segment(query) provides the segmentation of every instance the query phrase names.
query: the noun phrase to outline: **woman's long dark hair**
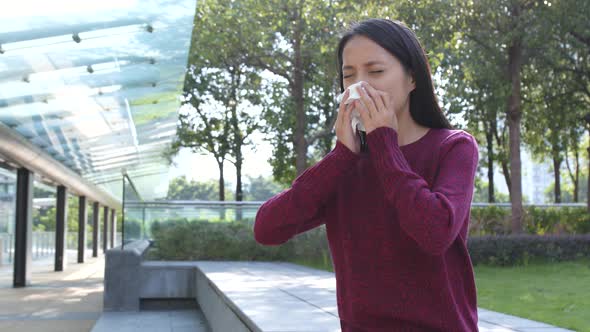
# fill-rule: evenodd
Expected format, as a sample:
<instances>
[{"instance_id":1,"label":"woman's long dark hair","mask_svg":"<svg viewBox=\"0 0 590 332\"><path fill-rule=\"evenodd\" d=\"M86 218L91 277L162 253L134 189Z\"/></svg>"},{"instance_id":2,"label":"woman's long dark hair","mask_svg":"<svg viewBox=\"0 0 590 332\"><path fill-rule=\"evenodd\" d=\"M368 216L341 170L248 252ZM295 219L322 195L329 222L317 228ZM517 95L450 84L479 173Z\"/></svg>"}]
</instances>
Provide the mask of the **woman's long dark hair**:
<instances>
[{"instance_id":1,"label":"woman's long dark hair","mask_svg":"<svg viewBox=\"0 0 590 332\"><path fill-rule=\"evenodd\" d=\"M353 37L359 35L369 38L398 59L408 73L413 76L415 83L415 88L410 94L410 113L412 117L418 124L431 128L453 128L439 106L434 90L430 71L430 67L424 51L414 32L401 22L384 19L368 19L355 24L341 37L338 47L338 60L339 80L341 91L344 92L342 65L343 67L343 50L348 41Z\"/></svg>"}]
</instances>

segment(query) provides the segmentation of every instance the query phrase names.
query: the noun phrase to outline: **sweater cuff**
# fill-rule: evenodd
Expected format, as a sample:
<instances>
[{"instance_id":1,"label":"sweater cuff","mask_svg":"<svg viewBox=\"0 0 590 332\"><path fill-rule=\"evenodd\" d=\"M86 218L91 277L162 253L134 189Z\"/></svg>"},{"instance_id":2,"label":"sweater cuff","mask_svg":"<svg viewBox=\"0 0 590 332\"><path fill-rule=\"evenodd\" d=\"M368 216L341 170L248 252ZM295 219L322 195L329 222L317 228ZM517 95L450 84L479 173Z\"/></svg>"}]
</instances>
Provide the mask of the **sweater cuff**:
<instances>
[{"instance_id":1,"label":"sweater cuff","mask_svg":"<svg viewBox=\"0 0 590 332\"><path fill-rule=\"evenodd\" d=\"M372 162L380 174L384 174L384 171L412 171L398 145L398 133L393 128L387 127L379 127L367 135L367 143Z\"/></svg>"}]
</instances>

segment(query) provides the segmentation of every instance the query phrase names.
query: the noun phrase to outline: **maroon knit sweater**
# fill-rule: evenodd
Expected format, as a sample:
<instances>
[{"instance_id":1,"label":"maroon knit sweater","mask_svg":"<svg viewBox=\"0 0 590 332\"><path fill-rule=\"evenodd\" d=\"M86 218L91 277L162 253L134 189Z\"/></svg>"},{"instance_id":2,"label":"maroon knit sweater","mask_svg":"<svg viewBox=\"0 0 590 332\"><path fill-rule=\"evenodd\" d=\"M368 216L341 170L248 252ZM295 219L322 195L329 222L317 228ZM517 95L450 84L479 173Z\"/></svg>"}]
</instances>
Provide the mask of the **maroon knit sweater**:
<instances>
[{"instance_id":1,"label":"maroon knit sweater","mask_svg":"<svg viewBox=\"0 0 590 332\"><path fill-rule=\"evenodd\" d=\"M466 245L475 174L478 160L478 147L474 138L462 130L430 129L427 134L415 142L399 147L396 130L382 126L367 135L368 152L355 154L340 142L319 162L305 171L293 182L292 187L266 201L258 211L254 227L255 241L267 245L282 244L297 234L325 223L334 266L337 285L337 303L343 331L478 331L477 318L476 290L472 266Z\"/></svg>"}]
</instances>

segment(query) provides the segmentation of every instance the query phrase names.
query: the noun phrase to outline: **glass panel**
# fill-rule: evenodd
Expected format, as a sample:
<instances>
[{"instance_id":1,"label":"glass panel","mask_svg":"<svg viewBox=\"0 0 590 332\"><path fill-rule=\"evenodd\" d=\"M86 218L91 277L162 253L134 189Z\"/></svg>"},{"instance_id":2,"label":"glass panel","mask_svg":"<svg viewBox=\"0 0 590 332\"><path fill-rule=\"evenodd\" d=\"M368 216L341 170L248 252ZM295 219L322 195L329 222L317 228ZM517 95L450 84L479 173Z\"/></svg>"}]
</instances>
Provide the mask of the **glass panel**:
<instances>
[{"instance_id":1,"label":"glass panel","mask_svg":"<svg viewBox=\"0 0 590 332\"><path fill-rule=\"evenodd\" d=\"M16 205L16 173L0 167L0 269L3 271L13 271L14 248L15 211Z\"/></svg>"},{"instance_id":2,"label":"glass panel","mask_svg":"<svg viewBox=\"0 0 590 332\"><path fill-rule=\"evenodd\" d=\"M52 262L54 258L55 248L56 205L56 191L55 187L49 186L41 183L35 178L33 200L33 223L32 246L32 259L39 262L48 263Z\"/></svg>"},{"instance_id":3,"label":"glass panel","mask_svg":"<svg viewBox=\"0 0 590 332\"><path fill-rule=\"evenodd\" d=\"M93 240L93 236L92 232L93 228L93 214L94 216L93 207L93 202L87 201L87 211L88 215L86 229L86 248L87 256L90 257L92 256Z\"/></svg>"},{"instance_id":4,"label":"glass panel","mask_svg":"<svg viewBox=\"0 0 590 332\"><path fill-rule=\"evenodd\" d=\"M142 202L142 200L138 193L134 184L129 178L128 176L124 176L123 181L123 212L124 210L123 219L123 244L138 240L146 239L146 233L144 209L136 208L131 205L128 209L127 204L138 204Z\"/></svg>"},{"instance_id":5,"label":"glass panel","mask_svg":"<svg viewBox=\"0 0 590 332\"><path fill-rule=\"evenodd\" d=\"M139 239L153 239L153 228L155 224L179 222L196 222L200 221L215 222L236 222L253 224L257 212L262 202L230 202L196 201L153 201L149 202L138 200L125 200L125 237L126 241L131 241Z\"/></svg>"},{"instance_id":6,"label":"glass panel","mask_svg":"<svg viewBox=\"0 0 590 332\"><path fill-rule=\"evenodd\" d=\"M160 153L173 138L189 49L196 4L194 0L158 0L146 2L134 0L75 1L57 0L48 5L41 3L31 6L15 4L0 11L0 37L2 52L0 56L0 121L8 125L68 167L92 181L104 182L126 170L131 174L135 172L144 177L141 194L154 199L163 192L158 185L161 181L167 182L167 176L159 176L168 166ZM120 185L119 190L111 191L117 198L121 198ZM144 176L149 170L151 177Z\"/></svg>"}]
</instances>

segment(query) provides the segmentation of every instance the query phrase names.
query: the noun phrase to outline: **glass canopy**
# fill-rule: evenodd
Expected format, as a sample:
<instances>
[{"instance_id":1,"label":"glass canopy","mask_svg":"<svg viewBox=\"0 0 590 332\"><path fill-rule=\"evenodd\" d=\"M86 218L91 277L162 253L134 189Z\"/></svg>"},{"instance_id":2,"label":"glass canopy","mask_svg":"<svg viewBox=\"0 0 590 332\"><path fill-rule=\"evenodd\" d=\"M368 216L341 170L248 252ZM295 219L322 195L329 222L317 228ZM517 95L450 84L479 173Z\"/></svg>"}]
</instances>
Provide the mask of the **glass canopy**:
<instances>
[{"instance_id":1,"label":"glass canopy","mask_svg":"<svg viewBox=\"0 0 590 332\"><path fill-rule=\"evenodd\" d=\"M21 0L3 8L0 14L0 121L8 126L82 177L121 198L122 172L126 172L133 181L143 199L153 199L166 194L168 165L162 153L176 133L177 112L180 102L191 39L196 4L196 0L89 0L85 1L73 0L35 1Z\"/></svg>"}]
</instances>

